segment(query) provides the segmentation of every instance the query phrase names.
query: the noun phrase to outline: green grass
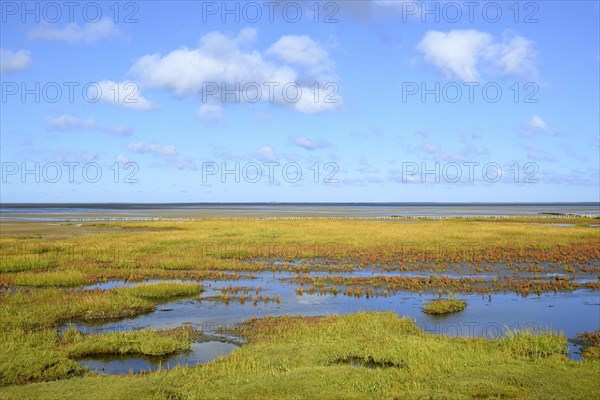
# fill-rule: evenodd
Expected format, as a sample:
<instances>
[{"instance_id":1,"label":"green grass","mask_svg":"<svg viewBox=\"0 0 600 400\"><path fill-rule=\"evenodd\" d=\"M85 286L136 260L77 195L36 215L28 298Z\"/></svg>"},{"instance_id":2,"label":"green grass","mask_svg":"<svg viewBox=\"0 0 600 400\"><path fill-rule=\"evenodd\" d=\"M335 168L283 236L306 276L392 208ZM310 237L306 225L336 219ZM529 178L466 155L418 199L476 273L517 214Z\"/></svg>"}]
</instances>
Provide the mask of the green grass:
<instances>
[{"instance_id":1,"label":"green grass","mask_svg":"<svg viewBox=\"0 0 600 400\"><path fill-rule=\"evenodd\" d=\"M444 263L467 258L477 265L509 258L524 262L555 261L575 263L598 259L600 254L597 230L584 225L565 227L546 225L555 221L547 218L514 219L495 220L457 219L389 222L377 224L361 221L332 221L312 220L290 221L218 220L169 222L84 224L80 226L51 226L40 224L17 224L4 226L0 242L0 272L9 273L2 278L9 284L14 284L19 274L25 272L48 272L49 268L64 271L75 269L84 273L89 282L108 275L123 278L133 275L145 278L180 270L204 271L217 269L242 271L258 267L247 263L250 258L272 257L287 260L299 258L325 257L342 262L348 260L368 262L375 260L385 263L393 253L403 262L413 264L421 259L434 259ZM559 222L588 224L595 221L564 218ZM25 285L31 277L20 280ZM21 235L37 231L36 235Z\"/></svg>"},{"instance_id":2,"label":"green grass","mask_svg":"<svg viewBox=\"0 0 600 400\"><path fill-rule=\"evenodd\" d=\"M21 384L43 380L52 380L81 375L85 370L77 362L66 357L58 348L58 338L55 330L50 329L33 332L17 329L9 331L3 330L0 334L0 385Z\"/></svg>"},{"instance_id":3,"label":"green grass","mask_svg":"<svg viewBox=\"0 0 600 400\"><path fill-rule=\"evenodd\" d=\"M192 339L196 337L196 332L185 328L179 328L167 330L142 330L96 334L84 334L71 327L59 335L52 328L33 332L16 329L0 333L0 341L2 348L0 355L0 385L17 384L68 378L84 374L87 370L78 364L75 359L92 356L107 355L167 356L178 352L189 351Z\"/></svg>"},{"instance_id":4,"label":"green grass","mask_svg":"<svg viewBox=\"0 0 600 400\"><path fill-rule=\"evenodd\" d=\"M20 329L30 330L53 328L66 321L75 320L87 321L130 317L155 310L155 303L132 295L125 290L94 291L88 292L68 291L52 288L30 290L18 289L13 293L0 294L0 326L2 330Z\"/></svg>"},{"instance_id":5,"label":"green grass","mask_svg":"<svg viewBox=\"0 0 600 400\"><path fill-rule=\"evenodd\" d=\"M551 331L519 330L509 330L503 338L498 339L499 344L515 355L527 357L538 358L548 357L554 354L568 354L568 348L566 338L563 336Z\"/></svg>"},{"instance_id":6,"label":"green grass","mask_svg":"<svg viewBox=\"0 0 600 400\"><path fill-rule=\"evenodd\" d=\"M185 330L167 331L137 330L124 332L114 332L102 334L84 334L73 328L70 328L61 335L60 344L66 354L70 358L83 358L87 356L106 355L167 356L178 352L189 351L192 334Z\"/></svg>"},{"instance_id":7,"label":"green grass","mask_svg":"<svg viewBox=\"0 0 600 400\"><path fill-rule=\"evenodd\" d=\"M587 346L583 348L582 352L582 356L584 360L600 362L600 347L599 345L595 345L593 346Z\"/></svg>"},{"instance_id":8,"label":"green grass","mask_svg":"<svg viewBox=\"0 0 600 400\"><path fill-rule=\"evenodd\" d=\"M298 220L294 221L216 220L177 222L79 224L4 224L0 238L0 287L11 287L0 294L0 385L17 385L0 389L0 398L172 399L227 398L253 399L330 398L414 399L541 398L591 398L600 391L596 378L600 374L598 345L585 347L583 363L566 360L564 338L551 332L511 332L505 337L492 340L447 337L423 333L409 320L387 313L367 313L341 317L307 318L278 317L249 321L240 328L250 344L208 365L137 376L88 377L73 358L102 354L168 354L185 349L187 339L158 332L119 333L89 336L73 332L58 337L55 328L66 321L98 321L132 317L155 310L158 303L182 297L195 297L203 291L200 284L163 282L102 291L85 291L72 288L113 279L136 281L152 278L185 280L224 279L226 270L232 275L263 269L309 270L316 266L273 266L256 260L318 261L316 267L346 270L374 265L393 270L446 270L466 261L475 275L499 264L506 269L486 273L511 276L511 281L492 290L499 291L518 289L520 293L575 289L578 275L599 273L600 245L597 229L586 226L594 220L562 219L558 222L579 224L570 228L537 224L556 222L550 219L516 218L499 220L457 219L387 222ZM570 282L555 280L544 285L520 279L522 273L563 272L569 274ZM430 281L431 290L469 291L437 278ZM374 278L357 289L364 293L370 286L387 290L393 282ZM419 283L401 290L423 291ZM314 281L314 286L326 288L327 282ZM597 282L587 286L598 291Z\"/></svg>"},{"instance_id":9,"label":"green grass","mask_svg":"<svg viewBox=\"0 0 600 400\"><path fill-rule=\"evenodd\" d=\"M578 336L580 340L582 345L582 357L587 360L593 360L600 361L600 328L591 332L585 331Z\"/></svg>"},{"instance_id":10,"label":"green grass","mask_svg":"<svg viewBox=\"0 0 600 400\"><path fill-rule=\"evenodd\" d=\"M0 328L6 330L15 328L29 330L54 327L66 321L75 320L87 321L130 317L154 310L157 303L167 301L172 298L197 296L202 290L202 285L190 283L165 282L161 283L143 284L129 288L122 288L103 291L78 291L74 290L66 291L54 288L32 289L33 290L18 289L13 293L0 293Z\"/></svg>"},{"instance_id":11,"label":"green grass","mask_svg":"<svg viewBox=\"0 0 600 400\"><path fill-rule=\"evenodd\" d=\"M14 282L15 284L20 286L43 287L75 287L84 285L86 282L86 276L80 271L71 270L67 271L56 271L32 273L21 273L16 275Z\"/></svg>"},{"instance_id":12,"label":"green grass","mask_svg":"<svg viewBox=\"0 0 600 400\"><path fill-rule=\"evenodd\" d=\"M248 343L227 356L208 364L189 368L181 368L140 376L76 378L0 389L0 397L11 399L79 399L84 392L86 399L267 399L460 399L510 398L521 399L591 399L600 391L600 361L573 362L564 355L565 338L550 332L513 333L510 337L490 340L479 338L456 338L422 332L411 320L389 313L370 312L321 318L273 317L250 320L237 331L248 338ZM349 359L372 360L380 366L374 369L341 363Z\"/></svg>"},{"instance_id":13,"label":"green grass","mask_svg":"<svg viewBox=\"0 0 600 400\"><path fill-rule=\"evenodd\" d=\"M467 302L463 300L451 298L446 299L437 299L433 300L426 304L423 308L423 312L429 314L438 315L442 315L452 313L459 312L465 309L467 305Z\"/></svg>"},{"instance_id":14,"label":"green grass","mask_svg":"<svg viewBox=\"0 0 600 400\"><path fill-rule=\"evenodd\" d=\"M194 296L202 291L201 285L172 282L164 282L103 291L67 291L56 288L22 289L0 294L0 384L22 383L39 380L50 380L79 375L84 371L72 358L96 354L135 354L151 356L160 356L189 349L191 332L185 330L151 332L147 331L119 332L100 335L84 335L68 329L63 338L58 338L55 327L70 320L93 321L131 317L155 310L156 303L183 296Z\"/></svg>"},{"instance_id":15,"label":"green grass","mask_svg":"<svg viewBox=\"0 0 600 400\"><path fill-rule=\"evenodd\" d=\"M120 289L127 293L136 297L147 299L165 299L177 297L189 297L197 295L201 293L203 289L201 285L193 283L167 282L142 284L131 287L132 288Z\"/></svg>"}]
</instances>

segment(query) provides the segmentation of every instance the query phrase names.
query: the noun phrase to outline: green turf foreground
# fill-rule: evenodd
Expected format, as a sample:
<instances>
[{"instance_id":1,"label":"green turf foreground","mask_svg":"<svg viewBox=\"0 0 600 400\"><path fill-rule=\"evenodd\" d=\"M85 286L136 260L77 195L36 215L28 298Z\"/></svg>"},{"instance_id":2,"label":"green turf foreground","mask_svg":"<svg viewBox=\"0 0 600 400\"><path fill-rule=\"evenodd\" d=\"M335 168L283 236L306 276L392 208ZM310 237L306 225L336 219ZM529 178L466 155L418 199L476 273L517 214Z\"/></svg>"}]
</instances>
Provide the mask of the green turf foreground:
<instances>
[{"instance_id":1,"label":"green turf foreground","mask_svg":"<svg viewBox=\"0 0 600 400\"><path fill-rule=\"evenodd\" d=\"M517 332L495 340L460 338L424 333L410 320L391 313L370 312L347 315L315 318L289 317L269 317L247 321L237 332L248 338L248 343L229 355L205 365L137 376L88 376L0 388L0 399L285 399L593 399L600 391L600 361L571 361L565 356L566 342L564 337L548 332Z\"/></svg>"}]
</instances>

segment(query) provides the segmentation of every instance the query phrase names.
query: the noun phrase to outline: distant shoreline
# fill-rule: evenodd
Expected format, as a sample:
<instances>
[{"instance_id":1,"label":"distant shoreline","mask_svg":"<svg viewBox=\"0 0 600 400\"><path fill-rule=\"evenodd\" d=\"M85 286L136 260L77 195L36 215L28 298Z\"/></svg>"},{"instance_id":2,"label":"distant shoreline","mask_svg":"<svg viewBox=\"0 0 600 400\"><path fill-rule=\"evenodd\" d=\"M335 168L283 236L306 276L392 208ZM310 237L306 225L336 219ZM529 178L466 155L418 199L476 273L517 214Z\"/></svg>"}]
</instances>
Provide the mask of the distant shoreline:
<instances>
[{"instance_id":1,"label":"distant shoreline","mask_svg":"<svg viewBox=\"0 0 600 400\"><path fill-rule=\"evenodd\" d=\"M230 218L239 219L286 219L290 220L311 218L338 219L388 220L430 218L485 218L524 217L557 218L574 217L595 218L600 217L600 203L583 202L579 203L86 203L20 204L16 203L0 204L0 220L41 221L110 221L195 220Z\"/></svg>"},{"instance_id":2,"label":"distant shoreline","mask_svg":"<svg viewBox=\"0 0 600 400\"><path fill-rule=\"evenodd\" d=\"M440 207L471 206L471 207L502 206L514 207L527 206L577 206L596 207L600 208L600 202L209 202L187 203L154 203L124 202L110 202L106 203L0 203L0 208L141 208L204 207L243 206L251 207L255 206L260 207L266 206L273 207L389 207L421 207L425 206Z\"/></svg>"}]
</instances>

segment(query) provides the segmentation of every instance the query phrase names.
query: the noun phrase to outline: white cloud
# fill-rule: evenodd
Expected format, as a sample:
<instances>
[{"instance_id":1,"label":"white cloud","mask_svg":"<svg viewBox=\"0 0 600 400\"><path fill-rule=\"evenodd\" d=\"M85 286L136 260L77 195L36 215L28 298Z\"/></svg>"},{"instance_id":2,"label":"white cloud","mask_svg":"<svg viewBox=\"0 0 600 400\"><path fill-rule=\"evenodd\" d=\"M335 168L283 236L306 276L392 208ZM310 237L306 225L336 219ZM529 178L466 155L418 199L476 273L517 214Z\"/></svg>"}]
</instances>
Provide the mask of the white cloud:
<instances>
[{"instance_id":1,"label":"white cloud","mask_svg":"<svg viewBox=\"0 0 600 400\"><path fill-rule=\"evenodd\" d=\"M312 140L307 138L303 136L299 136L291 138L290 142L294 145L305 149L311 151L331 147L331 144L325 141L321 140Z\"/></svg>"},{"instance_id":2,"label":"white cloud","mask_svg":"<svg viewBox=\"0 0 600 400\"><path fill-rule=\"evenodd\" d=\"M124 164L131 163L133 162L130 158L125 155L121 154L118 154L115 159L116 162L120 164Z\"/></svg>"},{"instance_id":3,"label":"white cloud","mask_svg":"<svg viewBox=\"0 0 600 400\"><path fill-rule=\"evenodd\" d=\"M534 114L528 122L528 126L532 129L537 130L546 131L550 130L546 122L540 117Z\"/></svg>"},{"instance_id":4,"label":"white cloud","mask_svg":"<svg viewBox=\"0 0 600 400\"><path fill-rule=\"evenodd\" d=\"M335 77L333 66L328 54L322 47L307 36L284 36L264 53L247 48L256 41L256 30L248 28L243 30L235 37L230 37L218 32L211 32L203 36L197 48L179 48L165 55L155 54L146 55L138 59L129 72L139 77L144 84L172 91L179 96L201 96L204 104L196 114L201 118L221 118L223 110L216 108L215 104L251 103L262 101L289 107L301 113L315 113L339 108L342 103L325 102L323 85ZM288 84L295 84L302 89L296 102L285 98L283 88ZM311 87L316 82L320 83L323 94L316 102ZM294 99L294 93L290 90L289 97Z\"/></svg>"},{"instance_id":5,"label":"white cloud","mask_svg":"<svg viewBox=\"0 0 600 400\"><path fill-rule=\"evenodd\" d=\"M140 93L139 85L135 82L117 82L108 80L104 80L88 87L87 92L87 98L94 103L96 100L116 105L127 108L143 111L150 110L156 107Z\"/></svg>"},{"instance_id":6,"label":"white cloud","mask_svg":"<svg viewBox=\"0 0 600 400\"><path fill-rule=\"evenodd\" d=\"M0 48L0 74L8 74L23 71L29 68L31 61L31 53L26 50L22 50L14 51L2 48Z\"/></svg>"},{"instance_id":7,"label":"white cloud","mask_svg":"<svg viewBox=\"0 0 600 400\"><path fill-rule=\"evenodd\" d=\"M306 35L297 36L291 35L283 36L265 52L266 55L274 55L280 60L290 64L294 64L308 67L313 75L332 74L334 63L330 58L328 52L319 44Z\"/></svg>"},{"instance_id":8,"label":"white cloud","mask_svg":"<svg viewBox=\"0 0 600 400\"><path fill-rule=\"evenodd\" d=\"M173 156L177 154L176 148L172 145L168 145L162 146L157 144L151 143L138 142L134 142L129 144L129 150L138 153L152 153L165 156Z\"/></svg>"},{"instance_id":9,"label":"white cloud","mask_svg":"<svg viewBox=\"0 0 600 400\"><path fill-rule=\"evenodd\" d=\"M205 83L217 83L220 88L222 82L229 88L234 87L236 82L242 85L251 82L294 82L297 76L289 67L275 65L264 60L261 54L257 52L245 52L238 47L249 34L245 30L233 39L217 32L212 32L202 37L200 47L196 49L181 48L163 56L158 54L146 55L137 60L130 71L138 75L150 86L159 87L174 91L178 96L199 94L203 91ZM213 98L220 99L216 94Z\"/></svg>"},{"instance_id":10,"label":"white cloud","mask_svg":"<svg viewBox=\"0 0 600 400\"><path fill-rule=\"evenodd\" d=\"M73 115L66 114L54 117L47 117L45 122L48 127L52 129L62 131L85 130L97 131L122 136L130 135L132 131L131 127L127 125L109 126L104 125L98 122L93 118L81 119Z\"/></svg>"},{"instance_id":11,"label":"white cloud","mask_svg":"<svg viewBox=\"0 0 600 400\"><path fill-rule=\"evenodd\" d=\"M460 78L464 81L477 81L478 77L477 64L482 55L492 42L491 35L475 30L453 30L447 33L436 31L428 31L418 45L418 49L424 54L426 61L434 65L447 76L456 76Z\"/></svg>"},{"instance_id":12,"label":"white cloud","mask_svg":"<svg viewBox=\"0 0 600 400\"><path fill-rule=\"evenodd\" d=\"M196 168L192 158L182 156L178 153L174 145L161 145L153 143L137 142L131 142L128 147L129 150L135 153L145 154L146 153L151 154L163 160L168 165L180 169L196 169Z\"/></svg>"},{"instance_id":13,"label":"white cloud","mask_svg":"<svg viewBox=\"0 0 600 400\"><path fill-rule=\"evenodd\" d=\"M90 43L101 39L113 37L120 35L120 32L116 25L111 19L106 17L97 22L93 22L87 23L82 26L76 23L70 23L62 28L52 25L43 26L33 29L28 33L28 38L33 39L55 41L62 41L70 43Z\"/></svg>"},{"instance_id":14,"label":"white cloud","mask_svg":"<svg viewBox=\"0 0 600 400\"><path fill-rule=\"evenodd\" d=\"M419 43L417 49L424 54L425 61L433 65L448 78L457 77L466 82L479 81L481 69L493 74L504 76L509 75L525 76L537 74L535 63L536 53L533 48L533 43L524 37L516 36L509 32L503 33L501 41L497 41L488 33L475 30L452 30L448 32L434 31L428 31Z\"/></svg>"},{"instance_id":15,"label":"white cloud","mask_svg":"<svg viewBox=\"0 0 600 400\"><path fill-rule=\"evenodd\" d=\"M510 75L528 75L535 76L537 73L535 66L535 58L537 53L533 48L533 42L521 36L514 36L504 33L502 42L495 45L491 50L491 57L496 60L494 66L498 73L503 76Z\"/></svg>"},{"instance_id":16,"label":"white cloud","mask_svg":"<svg viewBox=\"0 0 600 400\"><path fill-rule=\"evenodd\" d=\"M341 105L340 99L336 97L336 93L340 90L336 86L330 86L335 84L331 83L326 90L320 87L318 100L315 100L315 93L318 89L310 89L307 87L301 87L301 95L298 96L297 101L291 103L296 111L306 114L314 114L326 111L332 111L339 108ZM290 90L290 94L294 91Z\"/></svg>"},{"instance_id":17,"label":"white cloud","mask_svg":"<svg viewBox=\"0 0 600 400\"><path fill-rule=\"evenodd\" d=\"M271 146L263 146L258 149L257 149L256 153L262 160L271 162L277 160L277 156L274 150Z\"/></svg>"},{"instance_id":18,"label":"white cloud","mask_svg":"<svg viewBox=\"0 0 600 400\"><path fill-rule=\"evenodd\" d=\"M542 118L537 115L534 115L524 123L524 132L525 136L530 136L534 134L542 133L548 135L555 135L557 134L556 130L550 127Z\"/></svg>"}]
</instances>

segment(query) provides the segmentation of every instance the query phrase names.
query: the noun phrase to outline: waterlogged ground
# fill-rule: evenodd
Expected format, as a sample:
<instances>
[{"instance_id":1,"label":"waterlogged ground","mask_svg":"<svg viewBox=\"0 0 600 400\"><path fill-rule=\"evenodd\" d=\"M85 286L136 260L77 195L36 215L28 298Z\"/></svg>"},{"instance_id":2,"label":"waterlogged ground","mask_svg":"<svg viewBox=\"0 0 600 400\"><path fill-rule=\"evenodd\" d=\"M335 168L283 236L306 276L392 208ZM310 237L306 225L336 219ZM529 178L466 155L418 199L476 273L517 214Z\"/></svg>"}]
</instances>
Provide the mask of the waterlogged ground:
<instances>
[{"instance_id":1,"label":"waterlogged ground","mask_svg":"<svg viewBox=\"0 0 600 400\"><path fill-rule=\"evenodd\" d=\"M144 376L157 376L160 397L186 398L187 394L170 392L171 388L197 380L192 393L211 383L226 391L244 384L245 375L260 374L267 387L280 387L268 377L308 366L290 359L297 348L271 352L269 342L259 346L238 331L250 319L284 315L303 316L308 319L261 319L257 324L283 324L270 337L285 342L298 324L314 325L317 316L346 315L333 324L357 318L367 325L360 327L365 345L382 339L382 343L363 355L348 336L343 350L325 346L332 330L299 337L308 346L321 347L328 360L313 364L311 373L318 377L332 368L365 367L376 375L341 370L333 376L356 373L358 383L381 376L397 383L396 373L448 338L505 338L508 343L515 340L510 331L526 332L512 351L520 357L537 357L531 365L549 373L557 368L578 370L585 375L595 372L588 345L579 334L600 329L600 239L596 218L547 218L522 217L499 220L468 219L384 221L278 221L232 220L54 224L29 222L4 224L0 239L2 262L0 266L0 340L5 352L0 355L0 379L5 386L57 380L56 391L90 382L89 373L136 376L117 378L139 389ZM421 331L432 333L422 351L394 357L382 353L400 351L386 345L397 334L389 329L396 321L378 314L355 314L367 311L383 311L410 318ZM440 297L466 300L467 309L441 317L423 313L424 304ZM482 342L474 340L459 365L478 365L479 373L491 364L478 349ZM53 393L35 384L15 387L16 398L39 398L41 393ZM515 397L505 390L507 384L494 381L490 396ZM402 392L426 383L409 374ZM530 332L545 332L548 328L565 336L569 342L547 333L529 339ZM507 345L501 340L489 340L494 349L503 352ZM493 372L518 362L503 353L507 364L499 364ZM456 367L448 366L438 372L446 378ZM544 361L547 356L566 354L572 361L561 358ZM256 358L265 355L265 364L256 364ZM387 327L376 325L378 320L390 322ZM441 378L434 386L452 383ZM314 380L299 377L297 383ZM590 387L584 379L578 387ZM550 385L552 378L540 377Z\"/></svg>"},{"instance_id":2,"label":"waterlogged ground","mask_svg":"<svg viewBox=\"0 0 600 400\"><path fill-rule=\"evenodd\" d=\"M101 374L126 374L157 371L172 368L176 366L191 366L206 363L214 359L226 355L240 346L229 342L216 340L210 340L205 342L199 342L193 343L191 351L168 358L152 357L109 356L107 357L98 357L80 360L81 365Z\"/></svg>"},{"instance_id":3,"label":"waterlogged ground","mask_svg":"<svg viewBox=\"0 0 600 400\"><path fill-rule=\"evenodd\" d=\"M136 317L103 324L78 324L79 329L94 333L150 328L174 328L185 324L202 331L207 337L205 343L197 343L191 354L159 359L146 359L121 357L86 360L82 363L98 372L120 374L169 368L178 365L192 365L209 361L234 349L241 343L243 339L221 334L222 327L230 327L250 318L271 315L292 315L315 316L331 314L345 314L363 311L393 311L402 316L410 316L425 332L438 333L454 336L473 336L498 337L504 335L507 329L552 329L563 333L569 340L569 356L576 360L581 359L581 346L574 342L579 333L600 328L600 295L598 291L583 289L570 292L546 293L524 297L514 293L496 293L488 295L464 294L457 296L468 301L468 306L463 312L442 316L430 316L421 311L425 303L439 296L432 293L417 294L406 291L383 297L368 298L344 295L342 290L337 294L298 294L298 276L306 276L327 278L339 276L350 277L354 276L367 277L378 276L382 271L361 271L353 273L337 273L317 272L300 275L291 273L255 272L252 279L246 277L233 281L204 281L205 290L198 299L183 299L159 305L154 312ZM105 290L123 287L132 287L142 283L136 282L111 281L87 286L84 290ZM390 272L385 275L398 275Z\"/></svg>"}]
</instances>

